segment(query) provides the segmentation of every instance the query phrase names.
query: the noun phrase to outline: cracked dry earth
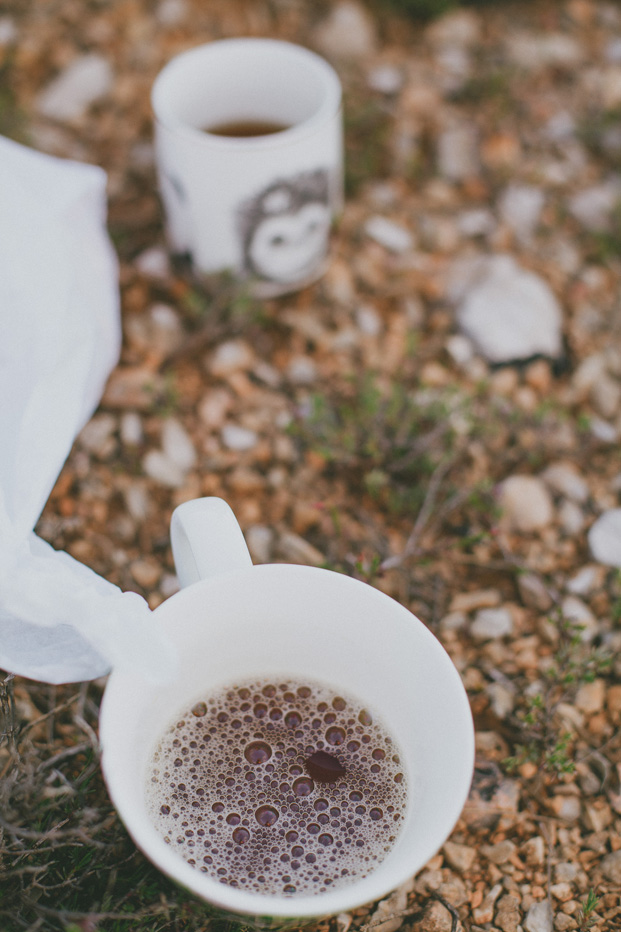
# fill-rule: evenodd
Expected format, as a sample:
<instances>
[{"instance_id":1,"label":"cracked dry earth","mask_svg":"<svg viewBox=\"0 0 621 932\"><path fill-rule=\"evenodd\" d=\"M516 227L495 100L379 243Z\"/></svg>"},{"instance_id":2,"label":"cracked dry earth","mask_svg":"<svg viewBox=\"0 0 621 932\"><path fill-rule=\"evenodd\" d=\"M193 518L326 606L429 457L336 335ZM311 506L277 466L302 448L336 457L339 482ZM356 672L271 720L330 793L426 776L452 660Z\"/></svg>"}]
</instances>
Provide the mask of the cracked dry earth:
<instances>
[{"instance_id":1,"label":"cracked dry earth","mask_svg":"<svg viewBox=\"0 0 621 932\"><path fill-rule=\"evenodd\" d=\"M177 503L201 495L222 495L238 515L255 562L284 561L327 566L377 585L416 613L448 649L468 691L476 728L477 761L471 795L450 840L408 885L383 902L316 924L324 932L415 930L419 932L614 932L621 929L621 574L621 456L621 320L620 307L621 7L605 0L497 4L456 9L428 24L402 18L385 2L278 0L4 0L0 8L0 131L45 152L101 165L108 172L109 228L120 259L124 346L97 413L78 437L38 525L37 532L124 589L139 591L153 608L177 589L168 537L169 516ZM156 73L173 54L202 41L247 34L280 37L312 47L333 61L344 83L348 193L324 279L300 293L260 303L234 293L225 280L197 283L167 256L154 176L149 90ZM202 906L164 879L134 850L107 799L97 761L97 714L103 683L53 688L6 676L2 687L6 737L0 752L0 929L5 930L200 930L220 927Z\"/></svg>"}]
</instances>

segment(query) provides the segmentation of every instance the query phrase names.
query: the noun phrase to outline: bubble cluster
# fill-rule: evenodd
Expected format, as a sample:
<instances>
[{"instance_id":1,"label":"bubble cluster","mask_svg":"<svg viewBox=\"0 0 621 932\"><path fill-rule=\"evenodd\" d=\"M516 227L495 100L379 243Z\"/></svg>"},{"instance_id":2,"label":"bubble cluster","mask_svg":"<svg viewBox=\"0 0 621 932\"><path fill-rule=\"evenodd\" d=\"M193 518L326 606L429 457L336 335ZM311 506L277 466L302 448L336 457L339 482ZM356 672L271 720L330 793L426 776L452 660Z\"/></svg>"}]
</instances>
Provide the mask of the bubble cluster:
<instances>
[{"instance_id":1,"label":"bubble cluster","mask_svg":"<svg viewBox=\"0 0 621 932\"><path fill-rule=\"evenodd\" d=\"M324 892L364 877L380 863L394 844L402 823L407 801L407 785L397 746L386 728L358 701L317 683L253 681L200 699L172 724L153 752L147 783L147 801L153 821L166 842L178 851L190 865L225 884L252 892L292 896Z\"/></svg>"}]
</instances>

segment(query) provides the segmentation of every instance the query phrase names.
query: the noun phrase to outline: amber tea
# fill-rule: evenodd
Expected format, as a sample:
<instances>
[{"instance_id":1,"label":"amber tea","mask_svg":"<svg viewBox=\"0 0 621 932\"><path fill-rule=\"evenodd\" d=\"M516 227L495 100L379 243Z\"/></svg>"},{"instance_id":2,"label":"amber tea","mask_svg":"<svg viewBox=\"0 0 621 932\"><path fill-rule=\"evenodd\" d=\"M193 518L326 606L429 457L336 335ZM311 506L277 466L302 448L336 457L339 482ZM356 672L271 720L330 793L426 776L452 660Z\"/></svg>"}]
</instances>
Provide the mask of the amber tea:
<instances>
[{"instance_id":1,"label":"amber tea","mask_svg":"<svg viewBox=\"0 0 621 932\"><path fill-rule=\"evenodd\" d=\"M205 130L208 134L229 137L257 137L275 134L283 131L289 128L289 125L278 122L251 120L239 120L220 123L214 126L209 126Z\"/></svg>"},{"instance_id":2,"label":"amber tea","mask_svg":"<svg viewBox=\"0 0 621 932\"><path fill-rule=\"evenodd\" d=\"M192 866L225 884L256 893L297 896L327 891L365 877L383 860L394 844L404 821L407 798L407 783L398 746L386 727L356 699L314 681L273 680L244 683L205 697L186 709L160 740L152 756L147 779L147 800L153 821L164 838Z\"/></svg>"}]
</instances>

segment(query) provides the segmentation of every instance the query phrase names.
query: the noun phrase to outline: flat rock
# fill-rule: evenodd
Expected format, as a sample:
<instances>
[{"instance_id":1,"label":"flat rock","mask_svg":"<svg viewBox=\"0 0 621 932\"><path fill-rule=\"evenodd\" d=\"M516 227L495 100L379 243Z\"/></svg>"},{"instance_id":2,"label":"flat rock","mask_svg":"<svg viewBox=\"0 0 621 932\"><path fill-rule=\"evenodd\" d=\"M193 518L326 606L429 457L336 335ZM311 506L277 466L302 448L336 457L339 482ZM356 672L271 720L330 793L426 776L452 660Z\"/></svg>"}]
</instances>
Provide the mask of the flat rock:
<instances>
[{"instance_id":1,"label":"flat rock","mask_svg":"<svg viewBox=\"0 0 621 932\"><path fill-rule=\"evenodd\" d=\"M367 235L375 241L391 252L398 254L404 253L410 251L413 246L413 237L409 230L397 223L380 215L376 215L369 218L365 224L364 228Z\"/></svg>"},{"instance_id":2,"label":"flat rock","mask_svg":"<svg viewBox=\"0 0 621 932\"><path fill-rule=\"evenodd\" d=\"M438 170L443 177L451 181L461 181L478 174L480 167L478 134L476 128L468 122L451 126L442 131L437 141L437 158Z\"/></svg>"},{"instance_id":3,"label":"flat rock","mask_svg":"<svg viewBox=\"0 0 621 932\"><path fill-rule=\"evenodd\" d=\"M519 905L519 899L513 895L507 894L499 899L495 917L495 925L504 932L518 932L521 916Z\"/></svg>"},{"instance_id":4,"label":"flat rock","mask_svg":"<svg viewBox=\"0 0 621 932\"><path fill-rule=\"evenodd\" d=\"M591 641L599 631L599 623L591 610L587 604L575 595L568 595L562 601L561 606L564 617L568 620L581 628L581 639L585 642Z\"/></svg>"},{"instance_id":5,"label":"flat rock","mask_svg":"<svg viewBox=\"0 0 621 932\"><path fill-rule=\"evenodd\" d=\"M548 900L533 903L529 908L523 923L525 932L553 932L554 922L554 918L552 908Z\"/></svg>"},{"instance_id":6,"label":"flat rock","mask_svg":"<svg viewBox=\"0 0 621 932\"><path fill-rule=\"evenodd\" d=\"M281 556L286 560L298 564L319 566L325 561L324 555L315 547L299 535L292 532L286 532L280 535L278 542L278 549Z\"/></svg>"},{"instance_id":7,"label":"flat rock","mask_svg":"<svg viewBox=\"0 0 621 932\"><path fill-rule=\"evenodd\" d=\"M565 496L575 502L583 505L589 497L589 488L588 484L574 464L570 462L559 461L552 464L542 473L542 477L549 487L554 491Z\"/></svg>"},{"instance_id":8,"label":"flat rock","mask_svg":"<svg viewBox=\"0 0 621 932\"><path fill-rule=\"evenodd\" d=\"M584 50L577 40L563 33L547 33L519 32L515 31L507 40L507 49L510 59L518 65L529 70L539 70L546 67L567 68L574 68L583 60Z\"/></svg>"},{"instance_id":9,"label":"flat rock","mask_svg":"<svg viewBox=\"0 0 621 932\"><path fill-rule=\"evenodd\" d=\"M618 850L604 857L601 863L601 868L605 877L613 883L621 885L621 850Z\"/></svg>"},{"instance_id":10,"label":"flat rock","mask_svg":"<svg viewBox=\"0 0 621 932\"><path fill-rule=\"evenodd\" d=\"M446 46L469 47L477 43L481 37L481 21L478 15L470 10L456 10L441 16L426 29L426 38L435 46Z\"/></svg>"},{"instance_id":11,"label":"flat rock","mask_svg":"<svg viewBox=\"0 0 621 932\"><path fill-rule=\"evenodd\" d=\"M470 628L470 634L476 640L481 642L503 637L512 634L514 625L512 615L507 609L501 608L485 608L478 611L474 620Z\"/></svg>"},{"instance_id":12,"label":"flat rock","mask_svg":"<svg viewBox=\"0 0 621 932\"><path fill-rule=\"evenodd\" d=\"M595 521L589 530L587 537L592 556L598 562L608 566L621 567L621 508L607 510Z\"/></svg>"},{"instance_id":13,"label":"flat rock","mask_svg":"<svg viewBox=\"0 0 621 932\"><path fill-rule=\"evenodd\" d=\"M196 451L192 440L180 421L175 418L169 418L163 423L162 434L162 448L165 454L182 472L186 473L196 465L197 459Z\"/></svg>"},{"instance_id":14,"label":"flat rock","mask_svg":"<svg viewBox=\"0 0 621 932\"><path fill-rule=\"evenodd\" d=\"M332 7L328 17L320 23L314 33L314 40L322 52L330 58L341 59L357 59L366 57L374 52L377 42L375 23L365 7L353 0L341 0Z\"/></svg>"},{"instance_id":15,"label":"flat rock","mask_svg":"<svg viewBox=\"0 0 621 932\"><path fill-rule=\"evenodd\" d=\"M245 340L235 339L220 344L207 360L206 364L209 372L216 377L226 377L237 371L245 371L251 368L255 360L255 355L253 349Z\"/></svg>"},{"instance_id":16,"label":"flat rock","mask_svg":"<svg viewBox=\"0 0 621 932\"><path fill-rule=\"evenodd\" d=\"M227 449L239 452L250 450L255 446L258 440L258 435L254 430L232 423L223 425L221 432L222 443Z\"/></svg>"},{"instance_id":17,"label":"flat rock","mask_svg":"<svg viewBox=\"0 0 621 932\"><path fill-rule=\"evenodd\" d=\"M149 450L143 460L143 467L146 474L148 476L159 484L169 488L180 488L185 482L186 472L182 469L161 450Z\"/></svg>"},{"instance_id":18,"label":"flat rock","mask_svg":"<svg viewBox=\"0 0 621 932\"><path fill-rule=\"evenodd\" d=\"M90 53L81 56L73 61L51 81L39 96L37 103L38 112L47 118L60 121L74 121L83 116L91 105L111 91L113 83L113 72L109 61L100 54Z\"/></svg>"},{"instance_id":19,"label":"flat rock","mask_svg":"<svg viewBox=\"0 0 621 932\"><path fill-rule=\"evenodd\" d=\"M527 475L515 475L509 477L502 482L499 488L499 504L502 511L501 522L512 529L527 533L535 532L549 525L553 519L554 511L552 500L545 483L539 477Z\"/></svg>"},{"instance_id":20,"label":"flat rock","mask_svg":"<svg viewBox=\"0 0 621 932\"><path fill-rule=\"evenodd\" d=\"M444 846L443 851L445 858L449 865L462 873L466 873L471 867L476 857L476 849L470 846L447 841Z\"/></svg>"},{"instance_id":21,"label":"flat rock","mask_svg":"<svg viewBox=\"0 0 621 932\"><path fill-rule=\"evenodd\" d=\"M578 192L571 197L568 204L570 212L585 228L592 232L602 232L610 230L612 214L619 201L621 194L621 182L615 178L590 187Z\"/></svg>"},{"instance_id":22,"label":"flat rock","mask_svg":"<svg viewBox=\"0 0 621 932\"><path fill-rule=\"evenodd\" d=\"M530 185L511 184L502 192L498 206L500 216L504 223L508 225L521 243L528 243L531 239L539 221L545 200L545 195L540 188Z\"/></svg>"},{"instance_id":23,"label":"flat rock","mask_svg":"<svg viewBox=\"0 0 621 932\"><path fill-rule=\"evenodd\" d=\"M413 887L413 880L409 880L403 885L392 893L385 899L380 902L371 917L370 923L373 927L375 932L397 932L401 927L403 923L403 918L401 914L407 907L407 901L408 895Z\"/></svg>"},{"instance_id":24,"label":"flat rock","mask_svg":"<svg viewBox=\"0 0 621 932\"><path fill-rule=\"evenodd\" d=\"M466 285L465 295L455 311L460 330L468 336L486 359L496 363L528 358L540 354L555 358L562 353L562 312L557 300L547 283L539 276L520 267L510 255L499 255L486 259L480 259L469 269L462 270L469 275L470 283Z\"/></svg>"}]
</instances>

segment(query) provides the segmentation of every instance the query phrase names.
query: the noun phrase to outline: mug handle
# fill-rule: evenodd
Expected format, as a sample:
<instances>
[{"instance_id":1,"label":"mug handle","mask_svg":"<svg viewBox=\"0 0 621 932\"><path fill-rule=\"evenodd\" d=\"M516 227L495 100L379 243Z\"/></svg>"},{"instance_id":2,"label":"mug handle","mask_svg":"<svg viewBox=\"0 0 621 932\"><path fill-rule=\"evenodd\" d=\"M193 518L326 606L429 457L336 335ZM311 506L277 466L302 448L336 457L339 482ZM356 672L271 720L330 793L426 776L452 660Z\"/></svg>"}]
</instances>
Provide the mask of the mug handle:
<instances>
[{"instance_id":1,"label":"mug handle","mask_svg":"<svg viewBox=\"0 0 621 932\"><path fill-rule=\"evenodd\" d=\"M174 562L181 588L210 577L251 567L252 561L244 536L231 508L223 499L216 497L205 497L184 502L173 511L171 522L171 539Z\"/></svg>"}]
</instances>

